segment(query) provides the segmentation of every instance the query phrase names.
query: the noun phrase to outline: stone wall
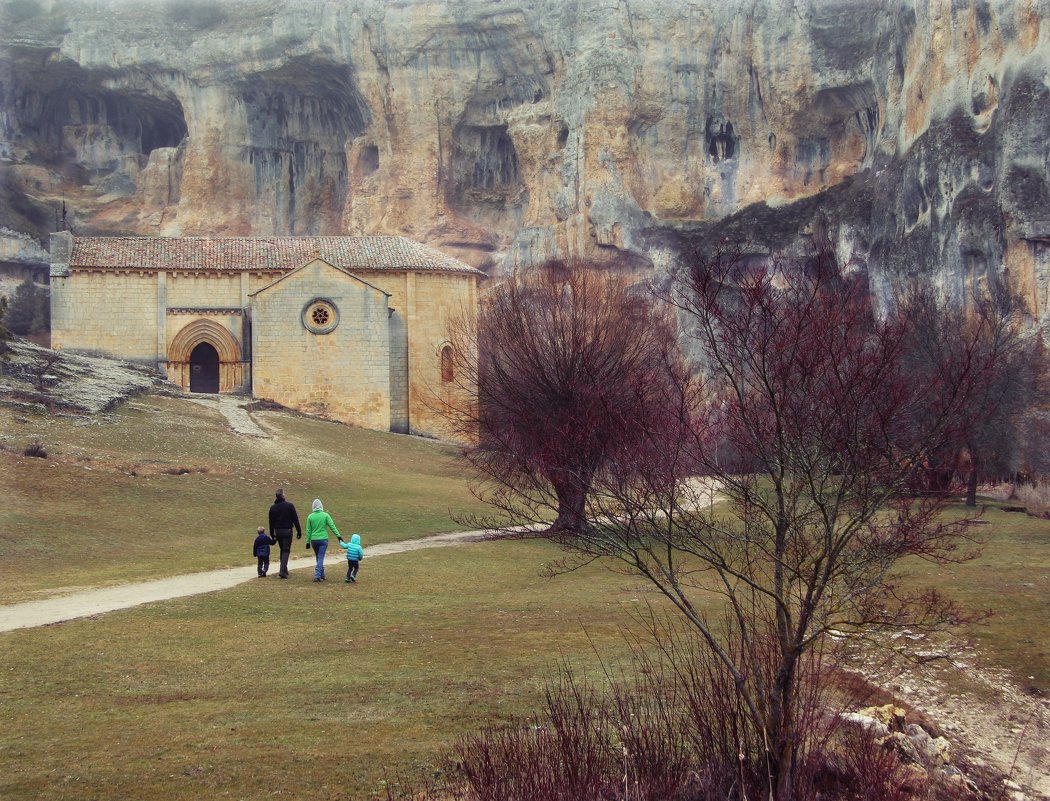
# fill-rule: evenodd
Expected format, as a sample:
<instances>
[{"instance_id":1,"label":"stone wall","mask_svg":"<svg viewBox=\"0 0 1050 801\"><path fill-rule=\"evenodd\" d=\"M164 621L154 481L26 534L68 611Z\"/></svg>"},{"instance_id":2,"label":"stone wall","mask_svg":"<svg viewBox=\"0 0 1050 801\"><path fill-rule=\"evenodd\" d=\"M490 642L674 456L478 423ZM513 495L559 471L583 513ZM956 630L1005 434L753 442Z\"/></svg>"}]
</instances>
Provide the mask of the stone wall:
<instances>
[{"instance_id":1,"label":"stone wall","mask_svg":"<svg viewBox=\"0 0 1050 801\"><path fill-rule=\"evenodd\" d=\"M241 296L241 273L226 274L202 271L168 273L166 292L167 308L240 308L245 305Z\"/></svg>"},{"instance_id":2,"label":"stone wall","mask_svg":"<svg viewBox=\"0 0 1050 801\"><path fill-rule=\"evenodd\" d=\"M397 433L409 433L411 429L410 424L409 399L409 367L407 330L403 310L392 309L389 320L390 385L391 431Z\"/></svg>"},{"instance_id":3,"label":"stone wall","mask_svg":"<svg viewBox=\"0 0 1050 801\"><path fill-rule=\"evenodd\" d=\"M52 347L94 355L106 355L121 359L157 365L162 353L158 348L158 278L156 273L135 271L95 270L74 270L65 275L51 274Z\"/></svg>"},{"instance_id":4,"label":"stone wall","mask_svg":"<svg viewBox=\"0 0 1050 801\"><path fill-rule=\"evenodd\" d=\"M318 259L251 296L253 377L253 395L307 412L378 430L391 429L390 386L390 333L387 295L379 289ZM309 329L303 318L305 310L318 298L332 303L338 314L338 322L330 331L319 333Z\"/></svg>"},{"instance_id":5,"label":"stone wall","mask_svg":"<svg viewBox=\"0 0 1050 801\"><path fill-rule=\"evenodd\" d=\"M442 437L448 434L446 422L438 411L443 403L452 402L455 385L441 381L441 348L448 342L449 322L453 317L467 313L476 308L477 282L474 276L421 271L401 273L379 274L362 271L358 275L380 286L391 295L390 304L398 321L403 320L407 330L406 350L408 381L407 409L411 433Z\"/></svg>"}]
</instances>

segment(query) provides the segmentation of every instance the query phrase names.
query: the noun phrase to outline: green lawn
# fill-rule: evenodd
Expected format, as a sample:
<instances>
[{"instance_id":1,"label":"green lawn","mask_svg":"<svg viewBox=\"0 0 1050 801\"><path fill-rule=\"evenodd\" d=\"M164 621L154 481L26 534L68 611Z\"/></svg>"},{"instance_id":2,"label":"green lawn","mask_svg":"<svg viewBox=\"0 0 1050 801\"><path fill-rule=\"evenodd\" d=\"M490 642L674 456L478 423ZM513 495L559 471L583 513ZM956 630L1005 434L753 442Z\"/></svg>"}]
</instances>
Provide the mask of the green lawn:
<instances>
[{"instance_id":1,"label":"green lawn","mask_svg":"<svg viewBox=\"0 0 1050 801\"><path fill-rule=\"evenodd\" d=\"M233 434L216 411L182 399L147 396L106 417L28 416L0 408L0 473L6 493L0 509L0 561L8 567L0 592L0 604L78 588L249 563L255 526L265 525L275 486L283 486L304 520L313 498L320 497L342 530L362 533L365 545L460 529L451 514L482 510L469 493L455 448L432 441L386 434L280 413L263 413L259 418L278 435L272 439L252 439ZM25 444L39 440L50 455L46 460L22 456Z\"/></svg>"},{"instance_id":2,"label":"green lawn","mask_svg":"<svg viewBox=\"0 0 1050 801\"><path fill-rule=\"evenodd\" d=\"M619 628L631 625L629 611L654 598L641 583L594 565L550 580L541 567L561 554L543 541L501 541L364 560L360 584L313 584L302 570L289 581L255 580L234 589L0 636L0 799L367 798L388 775L426 771L458 734L536 708L545 678L561 658L569 658L585 672L598 671L598 655L615 661L627 651ZM460 528L450 514L483 511L469 493L454 449L431 441L382 434L275 412L260 416L277 437L260 441L233 435L215 412L184 400L148 396L101 418L33 417L0 410L0 473L6 492L0 511L0 604L66 590L250 562L254 526L264 523L274 487L282 484L304 513L319 495L344 531L361 531L366 545ZM1050 522L990 509L978 531L987 541L981 559L945 570L911 563L911 582L937 586L972 608L993 608L996 617L973 630L989 663L1009 668L1022 684L1045 692L1050 685ZM22 448L34 439L43 442L50 459L24 458Z\"/></svg>"},{"instance_id":3,"label":"green lawn","mask_svg":"<svg viewBox=\"0 0 1050 801\"><path fill-rule=\"evenodd\" d=\"M967 610L991 610L992 616L987 622L967 628L992 665L1009 669L1020 687L1044 694L1050 691L1050 533L1050 521L1002 511L999 504L990 504L983 515L986 524L972 527L983 542L979 558L959 565L935 566L922 562L910 564L908 573L917 584L934 587L955 599ZM964 508L958 504L949 513L962 513Z\"/></svg>"},{"instance_id":4,"label":"green lawn","mask_svg":"<svg viewBox=\"0 0 1050 801\"><path fill-rule=\"evenodd\" d=\"M647 596L624 577L593 567L551 579L540 576L541 564L560 555L551 545L533 541L486 543L365 560L359 584L313 584L302 570L289 581L256 580L232 590L6 635L0 657L0 797L15 799L190 799L223 797L339 799L368 797L386 776L427 772L441 750L461 733L537 707L546 674L564 657L589 672L597 669L596 649L611 659L625 650L619 629Z\"/></svg>"}]
</instances>

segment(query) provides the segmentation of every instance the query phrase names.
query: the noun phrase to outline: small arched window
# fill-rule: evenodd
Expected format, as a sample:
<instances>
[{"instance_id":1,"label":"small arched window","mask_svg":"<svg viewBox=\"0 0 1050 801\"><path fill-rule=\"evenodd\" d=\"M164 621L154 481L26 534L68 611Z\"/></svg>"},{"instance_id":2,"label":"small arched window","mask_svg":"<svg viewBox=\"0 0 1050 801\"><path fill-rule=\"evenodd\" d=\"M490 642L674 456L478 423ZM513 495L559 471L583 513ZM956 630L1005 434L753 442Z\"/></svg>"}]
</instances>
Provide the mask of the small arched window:
<instances>
[{"instance_id":1,"label":"small arched window","mask_svg":"<svg viewBox=\"0 0 1050 801\"><path fill-rule=\"evenodd\" d=\"M445 383L453 382L454 376L453 350L451 345L446 345L440 350L440 359L441 381Z\"/></svg>"}]
</instances>

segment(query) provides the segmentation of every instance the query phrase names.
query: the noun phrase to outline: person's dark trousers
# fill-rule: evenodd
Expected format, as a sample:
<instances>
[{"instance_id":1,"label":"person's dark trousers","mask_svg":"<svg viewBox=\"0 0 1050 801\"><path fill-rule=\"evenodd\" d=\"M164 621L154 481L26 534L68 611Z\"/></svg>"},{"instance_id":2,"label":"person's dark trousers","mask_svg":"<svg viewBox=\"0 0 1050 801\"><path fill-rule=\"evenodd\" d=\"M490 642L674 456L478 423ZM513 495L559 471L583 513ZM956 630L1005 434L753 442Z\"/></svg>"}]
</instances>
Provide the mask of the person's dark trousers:
<instances>
[{"instance_id":1,"label":"person's dark trousers","mask_svg":"<svg viewBox=\"0 0 1050 801\"><path fill-rule=\"evenodd\" d=\"M258 572L259 576L266 576L268 571L269 563L269 557L258 556Z\"/></svg>"},{"instance_id":2,"label":"person's dark trousers","mask_svg":"<svg viewBox=\"0 0 1050 801\"><path fill-rule=\"evenodd\" d=\"M355 581L358 572L359 564L359 560L348 560L347 579L351 581Z\"/></svg>"},{"instance_id":3,"label":"person's dark trousers","mask_svg":"<svg viewBox=\"0 0 1050 801\"><path fill-rule=\"evenodd\" d=\"M291 549L293 532L292 529L275 529L274 534L278 542L280 553L280 564L279 575L284 578L288 578L288 561Z\"/></svg>"}]
</instances>

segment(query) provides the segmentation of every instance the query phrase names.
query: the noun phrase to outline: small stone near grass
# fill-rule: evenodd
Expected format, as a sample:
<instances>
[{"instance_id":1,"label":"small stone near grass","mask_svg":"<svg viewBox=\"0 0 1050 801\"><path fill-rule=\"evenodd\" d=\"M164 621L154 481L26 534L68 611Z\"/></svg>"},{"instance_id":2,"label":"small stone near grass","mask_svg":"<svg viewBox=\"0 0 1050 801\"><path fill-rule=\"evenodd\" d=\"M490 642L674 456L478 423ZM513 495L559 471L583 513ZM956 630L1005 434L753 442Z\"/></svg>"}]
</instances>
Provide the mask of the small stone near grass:
<instances>
[{"instance_id":1,"label":"small stone near grass","mask_svg":"<svg viewBox=\"0 0 1050 801\"><path fill-rule=\"evenodd\" d=\"M905 765L902 771L901 789L912 794L919 794L923 792L928 782L929 777L925 769L915 763Z\"/></svg>"},{"instance_id":2,"label":"small stone near grass","mask_svg":"<svg viewBox=\"0 0 1050 801\"><path fill-rule=\"evenodd\" d=\"M889 734L889 729L886 724L879 720L859 712L840 713L840 718L843 722L854 724L878 737L883 737Z\"/></svg>"},{"instance_id":3,"label":"small stone near grass","mask_svg":"<svg viewBox=\"0 0 1050 801\"><path fill-rule=\"evenodd\" d=\"M893 704L889 704L879 707L868 707L860 710L858 714L880 721L888 727L889 731L896 732L903 732L905 727L905 710Z\"/></svg>"}]
</instances>

